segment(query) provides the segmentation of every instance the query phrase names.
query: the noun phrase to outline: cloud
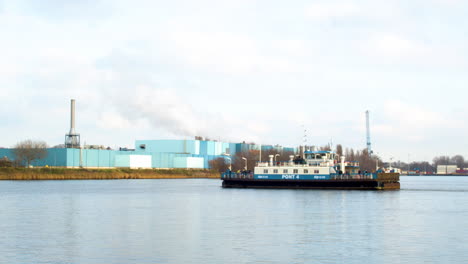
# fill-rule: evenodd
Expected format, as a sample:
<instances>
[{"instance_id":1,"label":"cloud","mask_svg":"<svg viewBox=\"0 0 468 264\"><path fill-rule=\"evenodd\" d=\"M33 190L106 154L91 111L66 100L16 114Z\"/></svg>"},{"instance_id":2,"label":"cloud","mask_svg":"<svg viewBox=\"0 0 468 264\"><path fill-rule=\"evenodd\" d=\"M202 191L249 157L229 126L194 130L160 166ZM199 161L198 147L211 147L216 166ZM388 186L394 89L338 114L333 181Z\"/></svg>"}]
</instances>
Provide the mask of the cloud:
<instances>
[{"instance_id":1,"label":"cloud","mask_svg":"<svg viewBox=\"0 0 468 264\"><path fill-rule=\"evenodd\" d=\"M319 145L331 139L344 144L361 146L365 133L363 123L357 129L355 119L362 119L363 109L372 108L376 118L371 131L393 143L434 139L434 131L439 131L438 122L451 129L455 128L455 117L444 114L444 109L459 106L464 112L467 56L467 38L462 34L466 18L449 5L443 14L438 12L444 6L400 1L315 1L304 9L304 2L232 1L178 1L168 2L140 0L135 4L125 0L71 1L48 0L37 3L31 0L2 1L5 7L0 19L2 38L0 45L0 86L3 115L22 124L14 131L41 131L52 141L62 142L68 120L68 101L75 97L82 112L81 130L91 141L104 140L115 142L146 136L154 138L202 134L210 137L289 145L301 142L302 132L292 132L303 124L308 126L313 143ZM55 127L33 124L28 118L32 103L37 115L64 119ZM398 101L377 102L383 93L392 94ZM52 116L49 104L64 104ZM424 102L441 106L437 108L425 107L418 98L423 98ZM18 102L23 102L25 106L19 109Z\"/></svg>"},{"instance_id":2,"label":"cloud","mask_svg":"<svg viewBox=\"0 0 468 264\"><path fill-rule=\"evenodd\" d=\"M399 71L403 69L414 69L415 65L418 70L427 69L438 69L439 73L449 69L458 71L468 65L468 57L463 44L456 42L441 43L436 41L424 39L417 36L391 32L381 32L372 34L368 37L355 42L357 54L360 54L362 61L370 64L374 67L381 66L393 65L397 66Z\"/></svg>"},{"instance_id":3,"label":"cloud","mask_svg":"<svg viewBox=\"0 0 468 264\"><path fill-rule=\"evenodd\" d=\"M132 128L136 127L127 119L123 117L119 114L111 111L106 111L99 114L98 122L97 123L100 128L107 129L128 129Z\"/></svg>"},{"instance_id":4,"label":"cloud","mask_svg":"<svg viewBox=\"0 0 468 264\"><path fill-rule=\"evenodd\" d=\"M31 0L17 0L11 1L7 1L11 11L40 17L49 20L53 20L57 21L62 20L71 20L82 19L91 20L89 19L98 20L107 18L111 15L112 5L107 4L102 0L85 0L73 1L51 0L43 0L39 1Z\"/></svg>"},{"instance_id":5,"label":"cloud","mask_svg":"<svg viewBox=\"0 0 468 264\"><path fill-rule=\"evenodd\" d=\"M384 110L384 118L377 124L372 126L372 131L386 137L397 137L412 142L419 142L427 140L433 140L433 137L439 129L459 129L461 128L458 122L450 117L436 111L419 106L416 102L412 104L397 100L388 100L384 102L383 112Z\"/></svg>"},{"instance_id":6,"label":"cloud","mask_svg":"<svg viewBox=\"0 0 468 264\"><path fill-rule=\"evenodd\" d=\"M431 53L431 49L426 45L420 42L403 37L397 34L386 33L382 34L378 34L370 38L366 51L377 56L387 59L392 60L404 58L422 58L427 55Z\"/></svg>"},{"instance_id":7,"label":"cloud","mask_svg":"<svg viewBox=\"0 0 468 264\"><path fill-rule=\"evenodd\" d=\"M267 44L264 49L264 42L245 34L241 34L229 32L199 31L192 29L189 26L171 25L172 30L161 37L165 42L164 49L180 64L186 66L190 66L192 69L233 75L255 73L288 72L295 71L301 67L295 59L300 55L304 55L305 53L299 54L305 45L303 41L293 40L284 40L272 41Z\"/></svg>"},{"instance_id":8,"label":"cloud","mask_svg":"<svg viewBox=\"0 0 468 264\"><path fill-rule=\"evenodd\" d=\"M107 113L105 119L107 125L114 127L125 127L130 128L135 124L145 122L149 128L157 129L164 132L177 136L193 137L194 136L205 136L218 139L220 137L227 140L247 140L258 139L254 135L268 131L268 127L263 122L247 123L244 120L229 116L221 112L215 113L211 113L203 112L194 107L190 102L180 96L172 89L153 88L148 86L139 86L132 89L131 93L123 93L113 98L114 103L113 108L116 108L116 112Z\"/></svg>"},{"instance_id":9,"label":"cloud","mask_svg":"<svg viewBox=\"0 0 468 264\"><path fill-rule=\"evenodd\" d=\"M384 109L386 117L390 120L398 123L403 126L413 128L418 127L422 129L429 129L440 126L452 126L453 123L440 113L435 111L418 106L417 103L413 104L409 104L398 100L387 100L384 105Z\"/></svg>"},{"instance_id":10,"label":"cloud","mask_svg":"<svg viewBox=\"0 0 468 264\"><path fill-rule=\"evenodd\" d=\"M322 21L331 19L342 18L347 18L362 15L362 9L354 3L350 2L332 3L326 2L324 3L316 3L312 4L305 8L305 13L306 17L315 20Z\"/></svg>"},{"instance_id":11,"label":"cloud","mask_svg":"<svg viewBox=\"0 0 468 264\"><path fill-rule=\"evenodd\" d=\"M305 7L304 15L307 20L319 22L340 21L344 21L350 25L354 25L354 22L360 21L359 26L373 27L376 22L380 23L384 22L389 23L393 23L402 17L402 6L392 1L379 0L369 1L339 1L319 1L311 4Z\"/></svg>"},{"instance_id":12,"label":"cloud","mask_svg":"<svg viewBox=\"0 0 468 264\"><path fill-rule=\"evenodd\" d=\"M259 58L256 45L253 40L246 36L225 32L210 33L206 32L180 31L170 32L168 40L173 48L172 53L177 55L177 59L183 60L182 63L186 63L192 66L209 68L216 71L233 72L245 72L252 71L257 65Z\"/></svg>"},{"instance_id":13,"label":"cloud","mask_svg":"<svg viewBox=\"0 0 468 264\"><path fill-rule=\"evenodd\" d=\"M436 4L449 6L453 6L466 2L462 0L433 0L429 2L432 2Z\"/></svg>"}]
</instances>

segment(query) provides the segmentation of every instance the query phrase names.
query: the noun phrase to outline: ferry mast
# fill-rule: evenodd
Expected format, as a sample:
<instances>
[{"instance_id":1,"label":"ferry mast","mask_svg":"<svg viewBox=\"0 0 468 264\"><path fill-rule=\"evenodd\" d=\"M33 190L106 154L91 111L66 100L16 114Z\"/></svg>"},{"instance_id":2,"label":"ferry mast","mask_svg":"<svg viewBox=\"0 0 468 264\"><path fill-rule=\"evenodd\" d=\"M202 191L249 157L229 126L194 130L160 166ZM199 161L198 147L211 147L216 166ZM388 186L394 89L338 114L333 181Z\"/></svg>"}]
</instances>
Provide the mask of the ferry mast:
<instances>
[{"instance_id":1,"label":"ferry mast","mask_svg":"<svg viewBox=\"0 0 468 264\"><path fill-rule=\"evenodd\" d=\"M364 113L366 113L366 131L367 143L367 147L368 155L371 156L373 152L372 151L371 146L370 133L369 116L369 112L368 110Z\"/></svg>"}]
</instances>

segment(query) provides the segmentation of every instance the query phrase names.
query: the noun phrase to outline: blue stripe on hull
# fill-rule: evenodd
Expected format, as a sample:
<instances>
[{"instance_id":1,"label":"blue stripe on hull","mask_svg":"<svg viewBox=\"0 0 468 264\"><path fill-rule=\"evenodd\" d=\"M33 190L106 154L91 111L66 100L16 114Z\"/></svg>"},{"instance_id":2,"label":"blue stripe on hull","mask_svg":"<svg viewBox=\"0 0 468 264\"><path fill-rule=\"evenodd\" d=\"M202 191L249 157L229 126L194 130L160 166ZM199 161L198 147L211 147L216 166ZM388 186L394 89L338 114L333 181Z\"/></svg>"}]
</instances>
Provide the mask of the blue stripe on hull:
<instances>
[{"instance_id":1,"label":"blue stripe on hull","mask_svg":"<svg viewBox=\"0 0 468 264\"><path fill-rule=\"evenodd\" d=\"M292 174L255 174L253 179L264 180L330 180L332 175L328 174L316 174L312 175Z\"/></svg>"}]
</instances>

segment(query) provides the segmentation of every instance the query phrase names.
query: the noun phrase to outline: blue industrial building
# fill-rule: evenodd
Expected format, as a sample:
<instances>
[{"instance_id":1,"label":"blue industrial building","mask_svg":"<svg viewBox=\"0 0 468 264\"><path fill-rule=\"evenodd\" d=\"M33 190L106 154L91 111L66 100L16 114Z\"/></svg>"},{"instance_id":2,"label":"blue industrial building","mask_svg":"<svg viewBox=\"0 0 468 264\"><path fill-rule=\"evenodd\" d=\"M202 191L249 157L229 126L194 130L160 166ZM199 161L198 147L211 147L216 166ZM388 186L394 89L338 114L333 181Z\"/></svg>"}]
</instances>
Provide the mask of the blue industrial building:
<instances>
[{"instance_id":1,"label":"blue industrial building","mask_svg":"<svg viewBox=\"0 0 468 264\"><path fill-rule=\"evenodd\" d=\"M47 149L48 154L46 158L34 161L31 166L46 166L76 168L74 167L100 168L129 167L128 162L121 165L121 160L129 160L121 157L116 159L116 156L145 155L151 156L151 168L199 168L204 169L209 168L209 161L226 155L230 155L234 156L237 152L243 152L260 149L260 145L241 143L230 143L214 141L198 140L136 140L134 150L120 150L80 148L51 148ZM261 145L262 151L275 150L279 152L284 151L294 151L294 148L284 148L277 146ZM0 158L5 157L11 160L15 160L12 149L0 149Z\"/></svg>"},{"instance_id":2,"label":"blue industrial building","mask_svg":"<svg viewBox=\"0 0 468 264\"><path fill-rule=\"evenodd\" d=\"M235 144L215 141L195 140L137 140L135 143L135 152L139 154L145 154L152 155L153 159L152 166L154 168L209 168L209 161L227 154L232 154L231 147L237 145Z\"/></svg>"},{"instance_id":3,"label":"blue industrial building","mask_svg":"<svg viewBox=\"0 0 468 264\"><path fill-rule=\"evenodd\" d=\"M40 167L44 166L65 167L73 168L73 167L102 168L111 168L115 167L115 155L128 155L129 151L119 151L103 149L87 149L65 148L47 148L48 153L46 158L33 161L31 165ZM0 158L6 157L11 160L15 159L11 149L0 149Z\"/></svg>"},{"instance_id":4,"label":"blue industrial building","mask_svg":"<svg viewBox=\"0 0 468 264\"><path fill-rule=\"evenodd\" d=\"M114 168L118 167L151 168L199 168L204 169L209 168L209 161L228 155L234 156L237 152L247 152L251 150L260 150L265 151L276 150L279 154L283 151L294 151L294 148L283 148L279 146L262 146L253 144L241 143L230 143L206 140L198 137L194 140L137 140L135 143L135 148L131 150L113 150L98 146L86 146L80 149L80 134L76 133L75 126L75 100L71 99L71 108L70 129L65 138L65 148L47 148L47 156L43 159L33 161L31 165L37 167L48 166L74 168L78 167L93 168ZM11 160L15 159L12 149L0 149L0 159L5 157Z\"/></svg>"}]
</instances>

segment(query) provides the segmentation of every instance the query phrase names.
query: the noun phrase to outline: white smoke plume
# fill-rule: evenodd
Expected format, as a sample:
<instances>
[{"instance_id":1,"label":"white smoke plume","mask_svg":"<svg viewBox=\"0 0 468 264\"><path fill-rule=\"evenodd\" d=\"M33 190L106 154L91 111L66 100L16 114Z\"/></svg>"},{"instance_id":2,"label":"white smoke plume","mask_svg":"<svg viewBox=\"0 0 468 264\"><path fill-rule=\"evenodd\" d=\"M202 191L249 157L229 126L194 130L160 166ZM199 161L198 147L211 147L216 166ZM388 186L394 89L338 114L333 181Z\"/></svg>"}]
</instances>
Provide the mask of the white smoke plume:
<instances>
[{"instance_id":1,"label":"white smoke plume","mask_svg":"<svg viewBox=\"0 0 468 264\"><path fill-rule=\"evenodd\" d=\"M134 123L143 120L149 123L151 127L163 130L177 136L189 136L187 137L201 136L208 137L212 139L218 139L234 141L249 140L254 140L257 138L256 127L242 125L243 131L233 130L236 127L240 127L241 120L232 117L228 117L221 112L213 113L205 113L198 111L184 99L176 94L173 90L165 89L157 89L146 86L140 86L135 89L131 93L124 96L120 95L117 98L119 113L121 117L130 123Z\"/></svg>"}]
</instances>

